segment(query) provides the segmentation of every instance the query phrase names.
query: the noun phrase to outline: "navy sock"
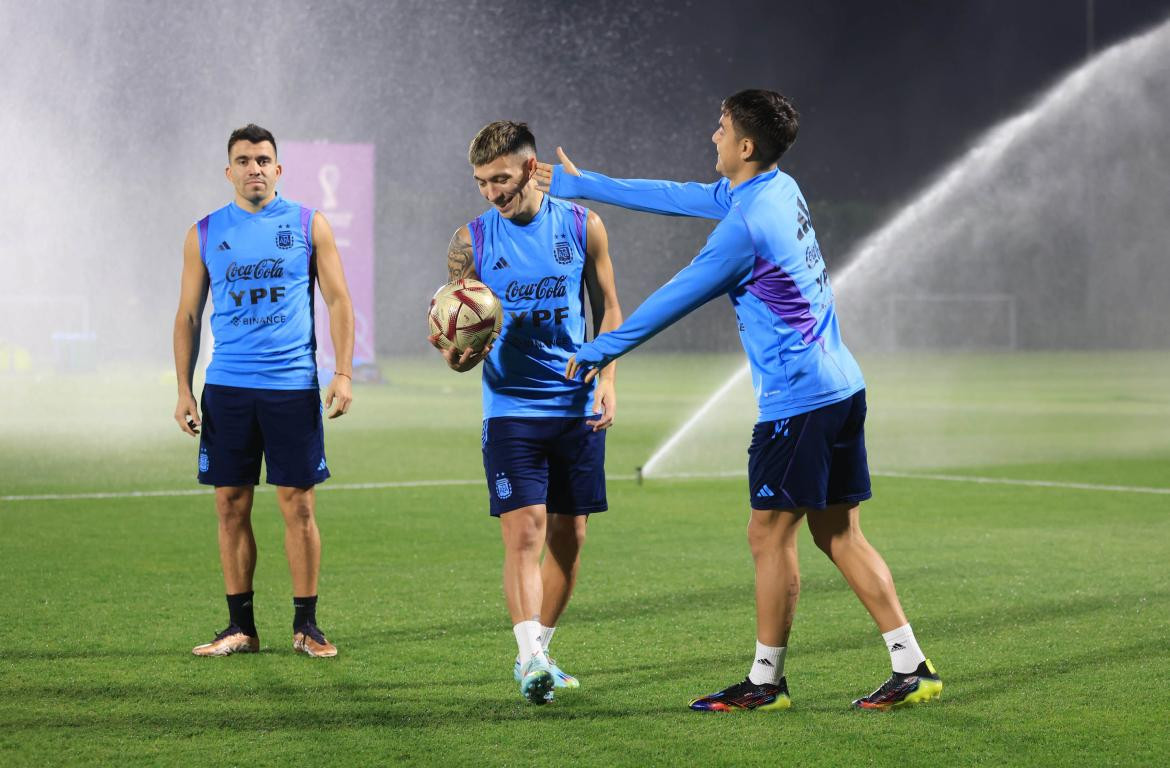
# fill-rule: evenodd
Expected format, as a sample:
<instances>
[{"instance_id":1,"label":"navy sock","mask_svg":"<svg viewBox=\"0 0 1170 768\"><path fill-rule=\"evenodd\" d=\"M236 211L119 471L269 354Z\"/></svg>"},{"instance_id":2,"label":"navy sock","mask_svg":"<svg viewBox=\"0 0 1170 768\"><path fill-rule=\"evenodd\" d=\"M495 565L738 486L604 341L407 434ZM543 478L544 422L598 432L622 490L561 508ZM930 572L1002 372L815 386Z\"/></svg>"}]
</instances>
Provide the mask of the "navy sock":
<instances>
[{"instance_id":1,"label":"navy sock","mask_svg":"<svg viewBox=\"0 0 1170 768\"><path fill-rule=\"evenodd\" d=\"M293 597L294 610L293 629L295 630L309 623L316 624L316 620L315 611L317 603L317 595L303 597Z\"/></svg>"},{"instance_id":2,"label":"navy sock","mask_svg":"<svg viewBox=\"0 0 1170 768\"><path fill-rule=\"evenodd\" d=\"M259 637L255 624L253 608L253 590L243 593L226 595L229 610L230 622L241 629L244 633L252 637Z\"/></svg>"}]
</instances>

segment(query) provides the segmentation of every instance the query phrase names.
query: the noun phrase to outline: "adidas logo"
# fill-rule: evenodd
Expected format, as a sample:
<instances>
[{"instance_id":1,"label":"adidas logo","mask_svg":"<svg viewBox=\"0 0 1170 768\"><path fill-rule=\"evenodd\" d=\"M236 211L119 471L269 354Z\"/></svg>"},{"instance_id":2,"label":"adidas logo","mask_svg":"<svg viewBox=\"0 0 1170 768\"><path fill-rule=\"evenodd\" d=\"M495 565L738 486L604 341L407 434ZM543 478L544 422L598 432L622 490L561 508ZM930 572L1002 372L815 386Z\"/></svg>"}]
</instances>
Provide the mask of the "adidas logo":
<instances>
[{"instance_id":1,"label":"adidas logo","mask_svg":"<svg viewBox=\"0 0 1170 768\"><path fill-rule=\"evenodd\" d=\"M221 242L217 248L217 250L221 251L232 250L226 240Z\"/></svg>"},{"instance_id":2,"label":"adidas logo","mask_svg":"<svg viewBox=\"0 0 1170 768\"><path fill-rule=\"evenodd\" d=\"M502 257L496 261L491 268L493 271L503 269L509 267L509 265L505 258Z\"/></svg>"},{"instance_id":3,"label":"adidas logo","mask_svg":"<svg viewBox=\"0 0 1170 768\"><path fill-rule=\"evenodd\" d=\"M760 488L756 495L758 497L773 497L775 494L766 483L765 485Z\"/></svg>"},{"instance_id":4,"label":"adidas logo","mask_svg":"<svg viewBox=\"0 0 1170 768\"><path fill-rule=\"evenodd\" d=\"M762 666L773 667L775 666L767 659L756 659L756 663Z\"/></svg>"},{"instance_id":5,"label":"adidas logo","mask_svg":"<svg viewBox=\"0 0 1170 768\"><path fill-rule=\"evenodd\" d=\"M325 458L323 457L320 462L317 468L317 471L324 471L327 467Z\"/></svg>"},{"instance_id":6,"label":"adidas logo","mask_svg":"<svg viewBox=\"0 0 1170 768\"><path fill-rule=\"evenodd\" d=\"M889 648L890 652L894 652L902 650L906 650L905 646L900 643L895 643Z\"/></svg>"}]
</instances>

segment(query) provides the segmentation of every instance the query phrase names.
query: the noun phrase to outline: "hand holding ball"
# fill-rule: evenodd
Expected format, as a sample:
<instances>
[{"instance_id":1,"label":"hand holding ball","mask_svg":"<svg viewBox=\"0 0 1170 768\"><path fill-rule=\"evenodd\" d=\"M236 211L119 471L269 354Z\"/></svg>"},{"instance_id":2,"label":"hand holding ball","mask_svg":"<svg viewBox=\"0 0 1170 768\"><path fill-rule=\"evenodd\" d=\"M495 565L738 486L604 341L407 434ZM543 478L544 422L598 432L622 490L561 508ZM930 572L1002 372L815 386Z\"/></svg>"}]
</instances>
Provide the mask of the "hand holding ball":
<instances>
[{"instance_id":1,"label":"hand holding ball","mask_svg":"<svg viewBox=\"0 0 1170 768\"><path fill-rule=\"evenodd\" d=\"M453 350L456 360L467 348L477 354L498 337L502 326L503 311L499 300L485 284L473 279L463 279L441 286L430 301L429 324L431 342L441 350Z\"/></svg>"}]
</instances>

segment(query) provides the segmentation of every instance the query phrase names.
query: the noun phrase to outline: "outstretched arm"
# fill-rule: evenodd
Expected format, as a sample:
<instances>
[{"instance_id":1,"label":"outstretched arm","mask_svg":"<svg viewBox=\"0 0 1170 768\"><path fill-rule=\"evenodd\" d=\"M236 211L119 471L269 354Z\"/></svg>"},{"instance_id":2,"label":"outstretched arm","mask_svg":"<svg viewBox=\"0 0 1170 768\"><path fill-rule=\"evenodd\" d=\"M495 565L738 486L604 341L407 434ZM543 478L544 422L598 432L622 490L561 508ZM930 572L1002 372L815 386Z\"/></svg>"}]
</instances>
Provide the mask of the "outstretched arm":
<instances>
[{"instance_id":1,"label":"outstretched arm","mask_svg":"<svg viewBox=\"0 0 1170 768\"><path fill-rule=\"evenodd\" d=\"M335 418L346 413L352 401L352 360L354 344L354 313L340 257L330 225L322 213L316 212L312 222L312 235L318 282L322 296L327 306L330 320L330 334L333 345L336 369L326 394L325 407L332 410L327 418Z\"/></svg>"},{"instance_id":2,"label":"outstretched arm","mask_svg":"<svg viewBox=\"0 0 1170 768\"><path fill-rule=\"evenodd\" d=\"M586 259L583 275L593 317L594 336L618 329L622 322L622 315L617 293L613 267L608 248L608 236L601 218L591 210L586 221L587 237ZM598 384L594 394L594 411L600 417L586 423L596 431L605 429L612 425L616 414L616 360L600 371Z\"/></svg>"},{"instance_id":3,"label":"outstretched arm","mask_svg":"<svg viewBox=\"0 0 1170 768\"><path fill-rule=\"evenodd\" d=\"M176 375L178 384L178 400L174 414L174 418L184 432L193 436L197 434L201 421L192 389L194 370L199 351L202 317L209 288L209 276L201 256L197 227L193 225L187 234L184 244L180 296L173 332L173 345Z\"/></svg>"},{"instance_id":4,"label":"outstretched arm","mask_svg":"<svg viewBox=\"0 0 1170 768\"><path fill-rule=\"evenodd\" d=\"M645 212L722 220L730 208L731 200L728 182L724 179L712 184L635 179L614 179L595 172L579 170L558 146L557 152L561 165L538 163L535 175L538 187L556 197L589 199Z\"/></svg>"},{"instance_id":5,"label":"outstretched arm","mask_svg":"<svg viewBox=\"0 0 1170 768\"><path fill-rule=\"evenodd\" d=\"M603 334L581 348L567 366L565 377L574 378L580 370L591 369L585 379L590 380L594 372L635 348L706 302L730 291L751 275L755 262L755 251L746 227L742 222L726 219L714 230L703 248L692 262L667 283L648 297L615 331Z\"/></svg>"}]
</instances>

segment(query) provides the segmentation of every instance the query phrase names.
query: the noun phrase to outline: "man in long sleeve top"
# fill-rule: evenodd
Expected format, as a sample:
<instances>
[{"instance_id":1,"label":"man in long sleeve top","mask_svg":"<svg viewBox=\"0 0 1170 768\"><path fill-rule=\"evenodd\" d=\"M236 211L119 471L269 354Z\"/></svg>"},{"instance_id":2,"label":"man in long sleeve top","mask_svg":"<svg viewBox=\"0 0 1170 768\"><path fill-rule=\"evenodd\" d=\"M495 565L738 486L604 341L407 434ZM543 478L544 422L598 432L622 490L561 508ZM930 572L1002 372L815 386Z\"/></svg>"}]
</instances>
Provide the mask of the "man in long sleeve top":
<instances>
[{"instance_id":1,"label":"man in long sleeve top","mask_svg":"<svg viewBox=\"0 0 1170 768\"><path fill-rule=\"evenodd\" d=\"M760 412L749 450L750 521L747 534L756 567L757 648L746 680L690 703L694 710L783 709L791 706L783 665L799 588L796 535L805 517L816 545L833 560L879 627L891 656L893 675L877 690L852 702L859 709L883 709L935 699L942 693L942 681L920 649L898 599L888 566L860 532L859 503L871 496L864 437L865 383L856 361L842 341L831 288L806 203L795 181L777 168L777 162L796 137L798 113L780 93L748 89L726 99L713 140L717 148L716 169L724 178L712 184L616 179L576 169L560 149L561 166L539 165L537 178L554 196L591 199L647 212L714 219L720 221L695 259L654 293L617 328L582 346L567 366L566 376L591 378L595 372L717 296L727 294L735 308L741 339L749 360Z\"/></svg>"}]
</instances>

